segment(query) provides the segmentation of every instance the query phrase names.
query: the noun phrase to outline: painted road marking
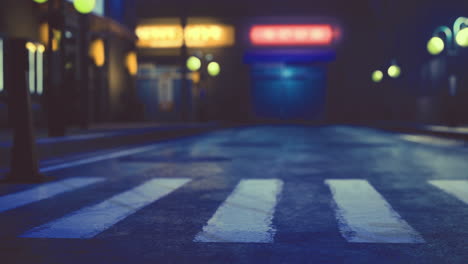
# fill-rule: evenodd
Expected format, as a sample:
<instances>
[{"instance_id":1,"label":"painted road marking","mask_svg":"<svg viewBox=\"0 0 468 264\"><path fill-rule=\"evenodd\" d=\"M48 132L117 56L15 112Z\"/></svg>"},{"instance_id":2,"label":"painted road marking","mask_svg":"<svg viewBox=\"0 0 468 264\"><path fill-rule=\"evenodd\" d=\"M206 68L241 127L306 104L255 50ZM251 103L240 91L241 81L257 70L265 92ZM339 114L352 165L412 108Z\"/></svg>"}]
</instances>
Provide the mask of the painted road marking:
<instances>
[{"instance_id":1,"label":"painted road marking","mask_svg":"<svg viewBox=\"0 0 468 264\"><path fill-rule=\"evenodd\" d=\"M194 242L230 242L253 243L273 243L276 230L272 225L272 221L276 205L282 190L283 182L278 179L250 179L248 180L242 180L231 194L218 209L199 234L195 237Z\"/></svg>"},{"instance_id":2,"label":"painted road marking","mask_svg":"<svg viewBox=\"0 0 468 264\"><path fill-rule=\"evenodd\" d=\"M157 145L150 145L150 146L134 148L126 150L118 151L105 154L88 158L81 159L69 162L62 163L57 165L53 165L40 168L40 172L48 172L73 167L100 161L117 158L130 155L149 151L154 149L158 147Z\"/></svg>"},{"instance_id":3,"label":"painted road marking","mask_svg":"<svg viewBox=\"0 0 468 264\"><path fill-rule=\"evenodd\" d=\"M352 179L344 179L342 180L326 180L325 182L331 189L336 206L335 212L338 221L341 234L348 242L359 243L423 243L425 242L421 235L416 231L396 212L391 207L386 201L366 180Z\"/></svg>"},{"instance_id":4,"label":"painted road marking","mask_svg":"<svg viewBox=\"0 0 468 264\"><path fill-rule=\"evenodd\" d=\"M40 185L31 189L7 195L0 197L0 212L6 211L35 202L50 198L56 195L64 193L99 182L103 180L102 178L80 177L75 178L71 178L55 182L43 184Z\"/></svg>"},{"instance_id":5,"label":"painted road marking","mask_svg":"<svg viewBox=\"0 0 468 264\"><path fill-rule=\"evenodd\" d=\"M468 204L468 180L430 180L429 183L438 188L454 196L463 202L467 204Z\"/></svg>"},{"instance_id":6,"label":"painted road marking","mask_svg":"<svg viewBox=\"0 0 468 264\"><path fill-rule=\"evenodd\" d=\"M98 204L83 208L64 217L32 229L20 237L39 238L91 238L144 207L167 195L191 180L183 177L179 179L152 179L132 189L112 197Z\"/></svg>"}]
</instances>

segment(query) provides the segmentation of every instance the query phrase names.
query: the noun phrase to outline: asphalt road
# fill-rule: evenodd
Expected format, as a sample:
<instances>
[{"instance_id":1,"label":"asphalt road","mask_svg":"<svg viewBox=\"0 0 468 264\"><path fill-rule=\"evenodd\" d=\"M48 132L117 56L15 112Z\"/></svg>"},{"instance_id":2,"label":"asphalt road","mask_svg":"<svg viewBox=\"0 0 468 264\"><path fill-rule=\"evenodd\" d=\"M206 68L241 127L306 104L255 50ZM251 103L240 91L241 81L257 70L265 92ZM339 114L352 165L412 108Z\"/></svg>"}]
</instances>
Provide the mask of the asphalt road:
<instances>
[{"instance_id":1,"label":"asphalt road","mask_svg":"<svg viewBox=\"0 0 468 264\"><path fill-rule=\"evenodd\" d=\"M409 263L468 264L468 149L463 142L424 136L398 134L357 127L336 126L322 127L287 126L260 126L219 131L199 136L155 144L75 156L43 163L41 168L52 180L42 184L0 184L0 263L63 263L287 263Z\"/></svg>"}]
</instances>

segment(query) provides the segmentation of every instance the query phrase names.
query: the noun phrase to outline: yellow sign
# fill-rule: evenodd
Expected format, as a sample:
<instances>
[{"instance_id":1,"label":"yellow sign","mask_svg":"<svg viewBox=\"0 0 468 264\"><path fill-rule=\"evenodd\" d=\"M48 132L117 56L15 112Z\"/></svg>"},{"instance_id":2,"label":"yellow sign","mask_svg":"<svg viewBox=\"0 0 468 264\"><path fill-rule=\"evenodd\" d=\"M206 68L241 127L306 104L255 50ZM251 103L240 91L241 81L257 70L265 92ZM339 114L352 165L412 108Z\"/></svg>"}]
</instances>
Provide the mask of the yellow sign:
<instances>
[{"instance_id":1,"label":"yellow sign","mask_svg":"<svg viewBox=\"0 0 468 264\"><path fill-rule=\"evenodd\" d=\"M180 25L141 25L136 28L136 33L139 39L138 44L139 47L148 48L176 48L181 47L185 36L186 46L189 47L215 47L232 46L234 43L234 29L232 26L217 24L196 24L192 25L188 25L185 29L185 33Z\"/></svg>"}]
</instances>

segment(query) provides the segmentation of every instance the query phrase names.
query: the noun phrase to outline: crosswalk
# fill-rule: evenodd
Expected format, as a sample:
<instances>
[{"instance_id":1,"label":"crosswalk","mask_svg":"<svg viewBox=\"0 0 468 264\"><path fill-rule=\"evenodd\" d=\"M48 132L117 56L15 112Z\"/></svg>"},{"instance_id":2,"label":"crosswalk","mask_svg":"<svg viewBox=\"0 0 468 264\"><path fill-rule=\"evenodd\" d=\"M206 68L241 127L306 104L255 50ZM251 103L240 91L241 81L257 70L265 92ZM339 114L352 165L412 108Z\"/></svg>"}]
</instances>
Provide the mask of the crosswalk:
<instances>
[{"instance_id":1,"label":"crosswalk","mask_svg":"<svg viewBox=\"0 0 468 264\"><path fill-rule=\"evenodd\" d=\"M426 243L423 235L413 228L366 179L326 179L323 185L331 193L332 203L329 210L334 210L337 228L345 240L350 243ZM283 191L283 186L288 183L280 179L242 179L235 187L193 239L194 243L275 243L275 236L278 231L274 224L275 213L282 196L286 195ZM184 187L193 180L188 178L154 178L108 198L86 206L49 222L41 224L19 235L24 238L54 238L87 239L93 238L133 214L158 201ZM39 203L47 199L60 199L61 194L72 192L104 181L102 178L78 177L42 184L22 191L0 196L0 214L31 204ZM468 180L431 180L426 183L468 205Z\"/></svg>"}]
</instances>

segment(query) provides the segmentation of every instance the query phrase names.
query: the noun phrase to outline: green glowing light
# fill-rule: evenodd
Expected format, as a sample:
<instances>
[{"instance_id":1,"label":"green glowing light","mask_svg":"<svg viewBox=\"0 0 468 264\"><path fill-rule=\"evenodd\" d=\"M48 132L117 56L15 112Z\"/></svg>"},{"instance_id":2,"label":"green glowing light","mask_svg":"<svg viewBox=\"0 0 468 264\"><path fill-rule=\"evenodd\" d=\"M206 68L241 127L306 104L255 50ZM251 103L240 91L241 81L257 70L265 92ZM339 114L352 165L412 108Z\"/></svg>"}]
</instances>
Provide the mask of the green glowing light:
<instances>
[{"instance_id":1,"label":"green glowing light","mask_svg":"<svg viewBox=\"0 0 468 264\"><path fill-rule=\"evenodd\" d=\"M388 75L393 78L398 78L400 76L401 72L401 71L400 67L396 65L393 65L388 68Z\"/></svg>"},{"instance_id":2,"label":"green glowing light","mask_svg":"<svg viewBox=\"0 0 468 264\"><path fill-rule=\"evenodd\" d=\"M466 27L459 31L457 35L456 36L456 42L459 46L464 47L468 47L468 27Z\"/></svg>"},{"instance_id":3,"label":"green glowing light","mask_svg":"<svg viewBox=\"0 0 468 264\"><path fill-rule=\"evenodd\" d=\"M187 60L186 64L187 68L191 71L196 71L200 69L201 67L201 62L199 58L195 56L190 56Z\"/></svg>"},{"instance_id":4,"label":"green glowing light","mask_svg":"<svg viewBox=\"0 0 468 264\"><path fill-rule=\"evenodd\" d=\"M441 53L444 50L445 46L444 41L439 37L433 37L428 41L427 45L427 49L429 53L433 55L437 55Z\"/></svg>"},{"instance_id":5,"label":"green glowing light","mask_svg":"<svg viewBox=\"0 0 468 264\"><path fill-rule=\"evenodd\" d=\"M74 0L73 3L75 8L78 12L83 14L87 14L93 11L95 7L96 3L96 0Z\"/></svg>"},{"instance_id":6,"label":"green glowing light","mask_svg":"<svg viewBox=\"0 0 468 264\"><path fill-rule=\"evenodd\" d=\"M208 65L207 70L209 74L209 75L214 77L218 75L220 75L219 74L221 70L219 63L215 62L210 62Z\"/></svg>"},{"instance_id":7,"label":"green glowing light","mask_svg":"<svg viewBox=\"0 0 468 264\"><path fill-rule=\"evenodd\" d=\"M383 74L382 71L378 70L377 70L372 73L372 81L376 83L381 82L383 78Z\"/></svg>"},{"instance_id":8,"label":"green glowing light","mask_svg":"<svg viewBox=\"0 0 468 264\"><path fill-rule=\"evenodd\" d=\"M48 1L46 0L33 0L34 2L39 3L44 3Z\"/></svg>"}]
</instances>

